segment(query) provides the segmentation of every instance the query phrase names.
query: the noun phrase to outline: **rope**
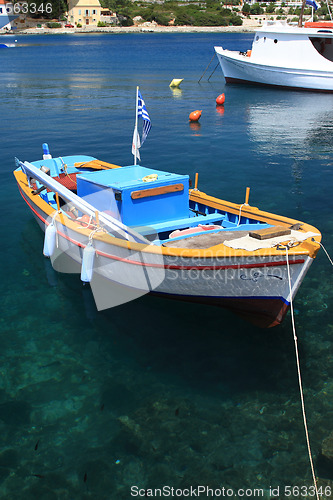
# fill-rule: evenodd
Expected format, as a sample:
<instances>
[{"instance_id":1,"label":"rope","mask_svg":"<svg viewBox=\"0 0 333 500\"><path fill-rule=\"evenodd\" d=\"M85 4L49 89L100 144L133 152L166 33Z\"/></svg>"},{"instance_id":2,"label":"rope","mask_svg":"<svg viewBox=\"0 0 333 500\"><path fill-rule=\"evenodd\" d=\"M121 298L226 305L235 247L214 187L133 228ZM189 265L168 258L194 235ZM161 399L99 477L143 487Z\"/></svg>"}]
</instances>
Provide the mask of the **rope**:
<instances>
[{"instance_id":1,"label":"rope","mask_svg":"<svg viewBox=\"0 0 333 500\"><path fill-rule=\"evenodd\" d=\"M89 235L89 243L92 244L92 241L95 234L96 233L99 231L101 231L104 229L99 226L100 227L97 227L93 230L92 231Z\"/></svg>"},{"instance_id":2,"label":"rope","mask_svg":"<svg viewBox=\"0 0 333 500\"><path fill-rule=\"evenodd\" d=\"M333 261L327 251L323 244L321 242L317 241L318 244L319 242L319 244L323 249L331 264L333 267Z\"/></svg>"},{"instance_id":3,"label":"rope","mask_svg":"<svg viewBox=\"0 0 333 500\"><path fill-rule=\"evenodd\" d=\"M69 174L67 168L68 170L68 167L66 163L65 165L63 158L61 157L59 157L62 163L62 165L65 175L74 183L76 183L76 180L72 179Z\"/></svg>"},{"instance_id":4,"label":"rope","mask_svg":"<svg viewBox=\"0 0 333 500\"><path fill-rule=\"evenodd\" d=\"M285 245L286 251L286 256L288 277L290 298L290 305L291 317L295 349L298 377L298 378L303 419L309 458L313 481L317 500L319 500L319 495L312 456L309 437L308 428L305 410L304 397L302 382L300 365L298 348L296 332L295 323L293 304L291 278L290 274L289 257L288 253L289 247Z\"/></svg>"},{"instance_id":5,"label":"rope","mask_svg":"<svg viewBox=\"0 0 333 500\"><path fill-rule=\"evenodd\" d=\"M203 73L198 81L199 84L201 80L208 69L208 68L213 60L216 54L215 53L214 51L214 55L213 55L211 60L205 70L204 73Z\"/></svg>"},{"instance_id":6,"label":"rope","mask_svg":"<svg viewBox=\"0 0 333 500\"><path fill-rule=\"evenodd\" d=\"M208 82L210 80L211 76L212 76L219 65L219 62L218 62L215 67L213 71L208 78Z\"/></svg>"},{"instance_id":7,"label":"rope","mask_svg":"<svg viewBox=\"0 0 333 500\"><path fill-rule=\"evenodd\" d=\"M241 214L242 208L245 204L244 202L241 206L240 204L239 214L239 218L238 223L236 227L239 227L241 220Z\"/></svg>"}]
</instances>

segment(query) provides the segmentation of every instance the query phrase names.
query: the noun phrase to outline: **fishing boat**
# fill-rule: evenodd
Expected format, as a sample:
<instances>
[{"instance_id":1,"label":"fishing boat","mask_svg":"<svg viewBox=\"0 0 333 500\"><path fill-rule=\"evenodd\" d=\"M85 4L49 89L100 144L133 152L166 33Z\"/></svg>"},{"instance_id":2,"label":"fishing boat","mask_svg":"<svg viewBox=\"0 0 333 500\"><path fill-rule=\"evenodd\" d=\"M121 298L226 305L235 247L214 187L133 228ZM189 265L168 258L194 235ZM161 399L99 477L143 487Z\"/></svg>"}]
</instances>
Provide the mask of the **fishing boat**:
<instances>
[{"instance_id":1,"label":"fishing boat","mask_svg":"<svg viewBox=\"0 0 333 500\"><path fill-rule=\"evenodd\" d=\"M214 48L227 83L242 83L266 85L294 89L333 92L333 22L306 22L300 26L289 25L280 21L269 21L256 31L251 49L244 51L233 51L220 47Z\"/></svg>"},{"instance_id":2,"label":"fishing boat","mask_svg":"<svg viewBox=\"0 0 333 500\"><path fill-rule=\"evenodd\" d=\"M76 155L52 158L45 144L43 158L32 162L16 160L15 176L21 195L45 234L43 254L57 260L54 255L65 254L81 271L81 279L92 284L99 278L104 283L96 303L98 310L130 300L146 293L156 294L162 297L215 305L230 309L244 318L261 327L272 327L282 322L293 299L320 247L321 234L317 229L303 222L263 211L249 204L249 188L243 203L234 203L211 196L198 189L198 175L192 188L188 176L149 168L139 165L120 166L101 161L91 156Z\"/></svg>"}]
</instances>

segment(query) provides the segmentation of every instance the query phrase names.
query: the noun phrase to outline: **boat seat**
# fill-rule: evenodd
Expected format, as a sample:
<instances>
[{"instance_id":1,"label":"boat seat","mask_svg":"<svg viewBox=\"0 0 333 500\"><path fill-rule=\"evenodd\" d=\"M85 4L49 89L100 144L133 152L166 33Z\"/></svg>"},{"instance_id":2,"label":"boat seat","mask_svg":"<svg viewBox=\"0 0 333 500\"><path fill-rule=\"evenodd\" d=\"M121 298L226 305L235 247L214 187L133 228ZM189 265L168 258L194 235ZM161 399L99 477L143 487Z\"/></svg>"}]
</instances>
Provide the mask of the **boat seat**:
<instances>
[{"instance_id":1,"label":"boat seat","mask_svg":"<svg viewBox=\"0 0 333 500\"><path fill-rule=\"evenodd\" d=\"M151 230L149 228L155 229L156 233L161 233L175 230L176 229L182 229L196 226L199 224L206 224L220 222L225 219L225 215L218 213L211 213L213 214L201 215L173 220L169 220L164 222L156 223L149 225L148 224L141 228L136 228L141 234L145 235L150 234Z\"/></svg>"}]
</instances>

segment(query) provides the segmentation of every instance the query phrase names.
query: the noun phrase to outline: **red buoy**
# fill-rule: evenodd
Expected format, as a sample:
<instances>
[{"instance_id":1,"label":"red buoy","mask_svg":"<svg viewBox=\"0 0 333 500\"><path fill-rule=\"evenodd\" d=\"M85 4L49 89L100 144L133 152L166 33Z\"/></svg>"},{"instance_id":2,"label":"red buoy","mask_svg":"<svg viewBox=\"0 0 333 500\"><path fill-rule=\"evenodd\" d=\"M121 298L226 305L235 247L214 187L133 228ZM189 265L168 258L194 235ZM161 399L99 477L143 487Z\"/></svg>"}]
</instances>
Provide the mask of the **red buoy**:
<instances>
[{"instance_id":1,"label":"red buoy","mask_svg":"<svg viewBox=\"0 0 333 500\"><path fill-rule=\"evenodd\" d=\"M219 95L216 99L216 104L219 105L223 105L225 101L225 94L223 93Z\"/></svg>"},{"instance_id":2,"label":"red buoy","mask_svg":"<svg viewBox=\"0 0 333 500\"><path fill-rule=\"evenodd\" d=\"M202 112L202 110L197 110L192 112L191 112L189 116L189 120L192 121L198 121L200 119Z\"/></svg>"}]
</instances>

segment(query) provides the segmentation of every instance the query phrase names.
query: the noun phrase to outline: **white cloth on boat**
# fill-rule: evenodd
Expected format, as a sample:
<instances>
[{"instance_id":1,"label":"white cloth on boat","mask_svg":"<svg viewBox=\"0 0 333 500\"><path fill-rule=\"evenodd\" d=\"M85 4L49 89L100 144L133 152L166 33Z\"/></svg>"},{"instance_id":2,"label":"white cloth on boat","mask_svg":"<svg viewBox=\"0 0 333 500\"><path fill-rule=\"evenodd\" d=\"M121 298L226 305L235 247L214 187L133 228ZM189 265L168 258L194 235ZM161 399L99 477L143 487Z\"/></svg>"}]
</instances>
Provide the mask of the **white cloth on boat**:
<instances>
[{"instance_id":1,"label":"white cloth on boat","mask_svg":"<svg viewBox=\"0 0 333 500\"><path fill-rule=\"evenodd\" d=\"M267 239L263 240L256 239L248 235L235 239L230 240L224 242L224 245L230 247L234 249L242 249L250 251L254 251L260 249L267 248L271 248L275 246L280 243L289 242L302 242L308 238L316 236L320 236L320 234L309 231L310 232L302 232L294 230L291 230L291 234Z\"/></svg>"}]
</instances>

